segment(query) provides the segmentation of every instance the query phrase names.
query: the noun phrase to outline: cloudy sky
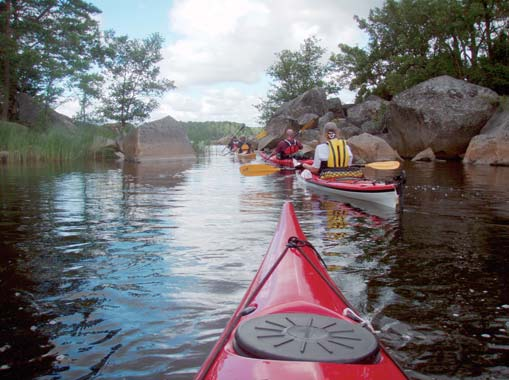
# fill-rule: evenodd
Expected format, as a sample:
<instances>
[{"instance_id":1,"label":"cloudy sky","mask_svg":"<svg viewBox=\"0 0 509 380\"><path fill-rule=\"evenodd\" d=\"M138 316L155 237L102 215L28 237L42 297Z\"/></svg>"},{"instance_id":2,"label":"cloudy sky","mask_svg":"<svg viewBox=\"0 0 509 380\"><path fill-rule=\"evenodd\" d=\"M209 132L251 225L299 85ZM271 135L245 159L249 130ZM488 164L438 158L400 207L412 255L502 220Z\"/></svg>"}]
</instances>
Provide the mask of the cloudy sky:
<instances>
[{"instance_id":1,"label":"cloudy sky","mask_svg":"<svg viewBox=\"0 0 509 380\"><path fill-rule=\"evenodd\" d=\"M180 121L228 120L245 123L249 126L257 126L257 110L252 106L265 97L270 84L265 71L275 60L275 54L285 49L297 50L306 37L314 35L320 39L322 47L327 49L326 55L338 51L338 43L362 46L366 45L366 35L359 30L353 18L354 14L366 18L371 8L382 6L384 0L148 0L88 0L104 12L99 17L102 30L113 29L119 35L127 34L131 38L144 38L157 31L165 40L163 51L164 59L160 64L162 76L174 81L178 89L169 92L161 99L159 108L151 114L150 121L170 115ZM74 101L61 106L58 111L72 116L78 107ZM343 102L353 101L354 94L344 90L339 96Z\"/></svg>"}]
</instances>

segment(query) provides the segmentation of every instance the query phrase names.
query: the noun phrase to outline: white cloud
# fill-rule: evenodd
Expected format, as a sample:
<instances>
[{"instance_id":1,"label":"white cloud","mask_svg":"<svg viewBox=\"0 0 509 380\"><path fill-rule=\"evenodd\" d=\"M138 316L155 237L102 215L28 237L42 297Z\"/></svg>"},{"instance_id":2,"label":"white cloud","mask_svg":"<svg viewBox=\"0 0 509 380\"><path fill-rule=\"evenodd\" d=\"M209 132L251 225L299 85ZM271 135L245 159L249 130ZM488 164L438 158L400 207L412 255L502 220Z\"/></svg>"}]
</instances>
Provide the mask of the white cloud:
<instances>
[{"instance_id":1,"label":"white cloud","mask_svg":"<svg viewBox=\"0 0 509 380\"><path fill-rule=\"evenodd\" d=\"M56 108L56 111L67 116L72 117L76 115L80 109L79 104L77 99L71 99L63 103Z\"/></svg>"},{"instance_id":2,"label":"white cloud","mask_svg":"<svg viewBox=\"0 0 509 380\"><path fill-rule=\"evenodd\" d=\"M366 17L367 9L366 2L347 0L340 1L326 0L216 0L212 2L208 0L176 0L169 14L170 26L178 39L170 44L164 51L165 60L162 66L163 74L175 80L178 86L220 83L226 81L235 81L250 83L263 79L266 70L274 61L274 54L284 49L297 49L304 39L312 35L316 35L328 52L337 51L338 43L356 44L362 42L365 37L357 27L353 17L356 13ZM376 4L382 1L370 1Z\"/></svg>"},{"instance_id":3,"label":"white cloud","mask_svg":"<svg viewBox=\"0 0 509 380\"><path fill-rule=\"evenodd\" d=\"M198 95L184 91L177 91L169 93L162 99L161 105L157 111L152 115L155 120L169 115L178 120L187 121L233 121L245 124L249 126L257 126L257 112L253 105L259 102L261 95L251 94L242 91L233 86L224 88L204 87L197 90Z\"/></svg>"},{"instance_id":4,"label":"white cloud","mask_svg":"<svg viewBox=\"0 0 509 380\"><path fill-rule=\"evenodd\" d=\"M151 116L151 120L169 115L181 121L200 120L228 120L242 122L254 126L258 111L253 107L266 93L269 83L264 71L275 61L275 54L285 49L297 50L305 38L315 34L321 41L321 45L327 49L327 55L338 51L337 44L364 45L367 37L357 27L354 16L367 17L370 8L383 6L383 0L229 0L174 0L168 12L168 22L171 33L163 52L164 59L161 63L161 75L174 81L178 89L169 93L161 99L161 105ZM350 102L354 95L346 90L341 94L343 102Z\"/></svg>"},{"instance_id":5,"label":"white cloud","mask_svg":"<svg viewBox=\"0 0 509 380\"><path fill-rule=\"evenodd\" d=\"M159 108L158 115L164 109L173 111L173 116L182 120L228 120L245 122L249 125L255 122L257 110L252 106L266 93L259 93L259 86L254 90L249 90L249 85L269 82L264 72L275 61L275 54L285 49L297 50L305 38L315 34L321 41L321 45L327 49L327 55L338 51L337 44L364 45L366 37L358 28L353 16L367 17L370 8L382 5L383 0L361 1L353 0L216 0L212 2L207 0L176 0L169 12L170 27L176 37L164 50L164 60L161 66L163 75L175 81L178 88L176 92L165 98L164 102L176 102ZM195 91L193 97L196 108L181 111L178 96L182 96L186 105L191 103L188 89L210 89L203 92ZM228 101L231 97L231 88L243 84L243 90L236 94L236 102L230 105ZM346 103L352 101L355 94L344 90L340 95ZM229 87L224 90L225 82Z\"/></svg>"}]
</instances>

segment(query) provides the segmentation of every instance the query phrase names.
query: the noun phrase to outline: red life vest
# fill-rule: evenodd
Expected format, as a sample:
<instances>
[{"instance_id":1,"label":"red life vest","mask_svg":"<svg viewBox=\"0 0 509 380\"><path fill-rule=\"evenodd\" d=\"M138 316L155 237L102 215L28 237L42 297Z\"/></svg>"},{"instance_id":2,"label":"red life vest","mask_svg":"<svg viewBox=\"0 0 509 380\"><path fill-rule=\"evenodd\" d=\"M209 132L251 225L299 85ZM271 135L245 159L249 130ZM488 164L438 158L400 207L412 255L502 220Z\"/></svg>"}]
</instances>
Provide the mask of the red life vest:
<instances>
[{"instance_id":1,"label":"red life vest","mask_svg":"<svg viewBox=\"0 0 509 380\"><path fill-rule=\"evenodd\" d=\"M284 140L288 146L283 152L286 156L291 156L299 150L299 147L296 140L295 139L291 141L287 139Z\"/></svg>"}]
</instances>

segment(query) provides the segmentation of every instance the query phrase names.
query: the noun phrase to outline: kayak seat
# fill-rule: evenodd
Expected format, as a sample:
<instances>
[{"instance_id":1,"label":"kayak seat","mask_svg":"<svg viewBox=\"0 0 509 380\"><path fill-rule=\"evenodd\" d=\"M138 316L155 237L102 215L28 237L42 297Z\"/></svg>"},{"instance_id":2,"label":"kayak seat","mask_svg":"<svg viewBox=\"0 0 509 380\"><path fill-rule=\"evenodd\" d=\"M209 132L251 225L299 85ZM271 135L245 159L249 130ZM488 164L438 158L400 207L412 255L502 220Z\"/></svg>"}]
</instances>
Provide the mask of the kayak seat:
<instances>
[{"instance_id":1,"label":"kayak seat","mask_svg":"<svg viewBox=\"0 0 509 380\"><path fill-rule=\"evenodd\" d=\"M369 364L374 363L378 360L379 344L375 335L365 328L345 320L316 314L304 313L277 313L254 318L242 322L236 330L234 340L234 348L239 355L261 359L276 360L324 362L347 364Z\"/></svg>"}]
</instances>

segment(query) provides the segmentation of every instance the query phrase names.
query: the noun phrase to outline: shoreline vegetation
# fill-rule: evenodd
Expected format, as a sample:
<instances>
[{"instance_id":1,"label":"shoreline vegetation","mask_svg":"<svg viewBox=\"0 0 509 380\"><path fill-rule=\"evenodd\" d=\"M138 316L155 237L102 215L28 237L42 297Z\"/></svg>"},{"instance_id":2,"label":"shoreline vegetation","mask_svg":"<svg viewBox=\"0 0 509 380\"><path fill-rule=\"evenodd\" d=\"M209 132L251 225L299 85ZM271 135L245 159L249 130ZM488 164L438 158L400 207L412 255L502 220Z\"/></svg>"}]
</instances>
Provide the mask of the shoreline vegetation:
<instances>
[{"instance_id":1,"label":"shoreline vegetation","mask_svg":"<svg viewBox=\"0 0 509 380\"><path fill-rule=\"evenodd\" d=\"M221 141L226 145L229 141L222 141L235 135L238 137L245 136L249 139L254 137L264 129L261 127L247 127L245 124L241 123L225 121L207 121L203 122L180 122L180 124L186 131L189 139L196 153L198 154L206 152L209 146Z\"/></svg>"},{"instance_id":2,"label":"shoreline vegetation","mask_svg":"<svg viewBox=\"0 0 509 380\"><path fill-rule=\"evenodd\" d=\"M26 0L20 1L0 1L0 69L2 76L0 85L0 162L69 161L80 159L115 157L122 148L120 141L131 125L144 122L157 107L164 94L176 88L173 80L163 77L159 65L163 58L164 38L156 32L142 39L132 39L113 30L102 31L97 17L103 11L88 2ZM329 95L338 96L341 90L347 89L356 93L355 105L366 102L373 96L380 98L380 102L390 102L399 94L431 79L446 76L486 88L501 96L509 95L509 34L507 29L509 9L509 2L474 0L470 1L386 0L382 5L370 9L367 19L354 15L358 28L368 37L365 48L347 45L338 40L337 50L328 52L317 35L308 35L297 50L284 49L275 54L275 60L265 71L270 83L266 96L253 106L259 111L259 123L265 126L280 115L277 110L313 88L321 88ZM205 121L200 123L180 122L197 154L203 153L211 142L223 142L233 134L240 134L241 129L208 129L214 122ZM79 111L67 121L79 130L60 128L53 120L41 127L27 128L11 122L37 126L47 115L32 117L37 109L49 112L57 105L71 98L79 104ZM259 132L260 128L244 128L241 133L249 138ZM118 134L102 123L117 123L121 126ZM243 124L217 121L224 127ZM380 120L369 120L368 130ZM348 116L348 112L336 108L340 115ZM219 130L228 132L217 136ZM342 105L339 98L335 105ZM505 151L502 142L500 150Z\"/></svg>"},{"instance_id":3,"label":"shoreline vegetation","mask_svg":"<svg viewBox=\"0 0 509 380\"><path fill-rule=\"evenodd\" d=\"M0 163L14 163L23 164L51 162L67 162L92 159L97 160L114 160L119 158L116 154L115 141L122 137L107 126L90 125L82 126L71 131L60 128L30 128L18 123L0 121ZM220 140L239 132L238 135L245 135L249 138L254 136L262 130L262 128L252 128L240 123L230 122L181 122L181 126L185 129L193 147L198 154L205 153L210 145Z\"/></svg>"},{"instance_id":4,"label":"shoreline vegetation","mask_svg":"<svg viewBox=\"0 0 509 380\"><path fill-rule=\"evenodd\" d=\"M96 159L109 159L116 158L112 149L105 149L97 150L96 139L115 139L114 133L106 128L97 126L90 126L79 128L72 132L56 128L51 128L47 130L32 129L18 123L10 122L0 121L0 158L3 163L24 163L57 162L72 161L91 158Z\"/></svg>"}]
</instances>

